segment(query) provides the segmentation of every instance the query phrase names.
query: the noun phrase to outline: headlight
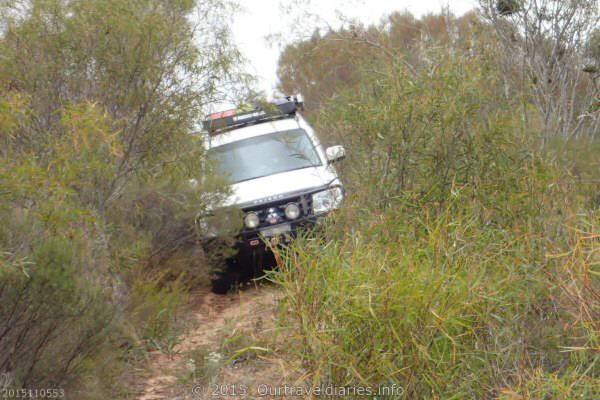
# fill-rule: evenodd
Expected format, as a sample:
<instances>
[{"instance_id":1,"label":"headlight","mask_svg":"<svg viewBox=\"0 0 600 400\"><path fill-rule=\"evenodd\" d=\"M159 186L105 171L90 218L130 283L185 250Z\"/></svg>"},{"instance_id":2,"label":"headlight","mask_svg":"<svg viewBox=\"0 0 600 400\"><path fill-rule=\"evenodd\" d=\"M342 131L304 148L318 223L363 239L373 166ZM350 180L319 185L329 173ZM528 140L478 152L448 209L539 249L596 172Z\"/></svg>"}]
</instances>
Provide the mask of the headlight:
<instances>
[{"instance_id":1,"label":"headlight","mask_svg":"<svg viewBox=\"0 0 600 400\"><path fill-rule=\"evenodd\" d=\"M286 218L290 219L291 220L298 218L300 215L300 210L297 204L295 203L291 203L286 206L284 211L285 213Z\"/></svg>"},{"instance_id":2,"label":"headlight","mask_svg":"<svg viewBox=\"0 0 600 400\"><path fill-rule=\"evenodd\" d=\"M228 236L237 234L242 228L243 215L239 209L233 208L221 208L214 211L209 211L203 215L200 214L196 216L196 223L204 238L226 237Z\"/></svg>"},{"instance_id":3,"label":"headlight","mask_svg":"<svg viewBox=\"0 0 600 400\"><path fill-rule=\"evenodd\" d=\"M312 204L314 214L330 211L334 209L339 208L343 200L343 192L341 188L336 186L328 189L324 191L318 192L312 195Z\"/></svg>"},{"instance_id":4,"label":"headlight","mask_svg":"<svg viewBox=\"0 0 600 400\"><path fill-rule=\"evenodd\" d=\"M245 226L250 229L257 228L260 222L259 218L257 214L253 212L247 213L244 219Z\"/></svg>"},{"instance_id":5,"label":"headlight","mask_svg":"<svg viewBox=\"0 0 600 400\"><path fill-rule=\"evenodd\" d=\"M205 220L198 220L197 222L205 238L212 238L217 237L217 234L215 229Z\"/></svg>"}]
</instances>

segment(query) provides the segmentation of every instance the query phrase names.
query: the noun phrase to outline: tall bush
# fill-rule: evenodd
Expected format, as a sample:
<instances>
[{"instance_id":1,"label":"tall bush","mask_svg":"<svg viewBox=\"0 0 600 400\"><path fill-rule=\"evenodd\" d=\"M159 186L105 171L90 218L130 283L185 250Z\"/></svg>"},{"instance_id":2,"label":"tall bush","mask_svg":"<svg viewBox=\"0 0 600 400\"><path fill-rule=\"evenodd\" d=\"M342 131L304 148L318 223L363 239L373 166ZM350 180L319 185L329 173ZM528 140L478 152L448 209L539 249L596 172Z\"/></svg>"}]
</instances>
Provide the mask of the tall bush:
<instances>
[{"instance_id":1,"label":"tall bush","mask_svg":"<svg viewBox=\"0 0 600 400\"><path fill-rule=\"evenodd\" d=\"M284 320L297 335L297 355L303 360L313 384L378 386L395 384L405 388L405 398L595 398L599 392L596 324L598 279L594 264L596 253L584 239L575 242L570 229L584 229L595 238L595 216L589 211L588 192L579 190L565 164L538 149L536 127L524 124L517 111L520 99L504 97L503 76L494 63L494 48L483 38L466 51L451 46L423 50L424 60L417 70L404 66L402 53L394 53L395 61L375 64L371 60L356 66L361 71L360 86L338 91L314 118L318 129L348 147L348 157L340 168L348 194L344 209L336 214L319 235L298 240L284 255L274 278L286 291Z\"/></svg>"},{"instance_id":2,"label":"tall bush","mask_svg":"<svg viewBox=\"0 0 600 400\"><path fill-rule=\"evenodd\" d=\"M185 287L205 280L210 264L200 249L195 218L224 196L223 183L203 169L204 152L198 137L193 135L203 106L222 97L216 83L236 83L239 55L228 39L229 2L216 0L196 1L33 0L0 3L0 215L2 222L0 229L0 372L11 374L14 388L63 387L71 398L123 397L115 378L132 361L137 360L137 350L158 347L174 333L171 325L185 299Z\"/></svg>"}]
</instances>

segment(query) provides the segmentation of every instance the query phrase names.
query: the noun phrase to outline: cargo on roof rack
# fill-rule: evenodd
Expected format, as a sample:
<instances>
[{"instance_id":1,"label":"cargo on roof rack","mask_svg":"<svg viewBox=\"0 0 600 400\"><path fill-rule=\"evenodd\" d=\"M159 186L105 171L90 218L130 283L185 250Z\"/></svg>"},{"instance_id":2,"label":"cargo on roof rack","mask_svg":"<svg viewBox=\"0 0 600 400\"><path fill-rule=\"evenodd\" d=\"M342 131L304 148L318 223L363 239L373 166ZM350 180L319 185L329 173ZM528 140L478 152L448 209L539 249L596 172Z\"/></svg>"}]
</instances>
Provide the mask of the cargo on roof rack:
<instances>
[{"instance_id":1,"label":"cargo on roof rack","mask_svg":"<svg viewBox=\"0 0 600 400\"><path fill-rule=\"evenodd\" d=\"M203 122L203 128L210 134L215 134L236 128L244 126L277 119L287 118L294 115L299 110L303 110L303 102L301 94L296 96L288 96L282 99L278 99L272 102L273 107L270 107L266 110L262 107L258 105L252 110L248 111L229 110L211 114Z\"/></svg>"}]
</instances>

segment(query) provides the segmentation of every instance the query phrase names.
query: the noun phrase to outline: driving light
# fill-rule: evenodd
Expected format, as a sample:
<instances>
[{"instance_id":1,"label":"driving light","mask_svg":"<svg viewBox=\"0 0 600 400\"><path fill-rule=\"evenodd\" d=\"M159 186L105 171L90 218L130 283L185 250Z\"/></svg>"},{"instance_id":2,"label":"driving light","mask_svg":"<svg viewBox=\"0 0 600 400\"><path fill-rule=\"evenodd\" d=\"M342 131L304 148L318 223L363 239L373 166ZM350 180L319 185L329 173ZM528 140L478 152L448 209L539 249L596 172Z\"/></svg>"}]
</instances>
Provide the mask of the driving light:
<instances>
[{"instance_id":1,"label":"driving light","mask_svg":"<svg viewBox=\"0 0 600 400\"><path fill-rule=\"evenodd\" d=\"M259 218L257 214L253 212L251 212L245 215L244 222L246 227L252 229L257 228L260 222Z\"/></svg>"},{"instance_id":2,"label":"driving light","mask_svg":"<svg viewBox=\"0 0 600 400\"><path fill-rule=\"evenodd\" d=\"M265 219L268 223L272 225L277 224L280 220L280 216L276 208L270 207L267 211L267 215Z\"/></svg>"},{"instance_id":3,"label":"driving light","mask_svg":"<svg viewBox=\"0 0 600 400\"><path fill-rule=\"evenodd\" d=\"M312 194L312 204L314 214L326 212L339 208L343 200L343 192L341 187L335 186L323 191Z\"/></svg>"},{"instance_id":4,"label":"driving light","mask_svg":"<svg viewBox=\"0 0 600 400\"><path fill-rule=\"evenodd\" d=\"M286 219L287 218L291 220L298 218L300 215L300 210L297 204L295 203L289 203L285 208L284 212L285 212Z\"/></svg>"}]
</instances>

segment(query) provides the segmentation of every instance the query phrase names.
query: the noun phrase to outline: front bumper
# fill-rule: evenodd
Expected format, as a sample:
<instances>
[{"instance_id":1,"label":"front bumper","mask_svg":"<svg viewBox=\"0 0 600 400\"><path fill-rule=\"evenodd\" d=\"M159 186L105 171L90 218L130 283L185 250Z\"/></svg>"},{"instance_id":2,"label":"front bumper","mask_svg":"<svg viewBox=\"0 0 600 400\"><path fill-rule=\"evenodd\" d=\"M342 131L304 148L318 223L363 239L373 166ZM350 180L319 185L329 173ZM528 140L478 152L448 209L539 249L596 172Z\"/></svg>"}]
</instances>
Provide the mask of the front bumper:
<instances>
[{"instance_id":1,"label":"front bumper","mask_svg":"<svg viewBox=\"0 0 600 400\"><path fill-rule=\"evenodd\" d=\"M237 238L236 248L243 252L268 251L270 246L277 246L291 242L297 235L300 231L313 228L319 220L325 217L328 213L324 213L316 215L311 215L289 222L282 223L265 227L259 229L251 230L244 229Z\"/></svg>"},{"instance_id":2,"label":"front bumper","mask_svg":"<svg viewBox=\"0 0 600 400\"><path fill-rule=\"evenodd\" d=\"M314 227L317 223L332 211L313 214L313 194L338 186L343 189L340 185L334 185L330 182L326 185L296 192L283 194L236 205L245 214L252 212L259 216L259 227L255 229L244 228L234 238L234 243L231 247L244 255L267 251L271 246L284 244L293 240L300 231ZM300 207L301 215L298 219L290 220L285 217L285 207L290 203L296 203ZM279 222L272 225L268 223L267 216L275 214L279 217Z\"/></svg>"}]
</instances>

